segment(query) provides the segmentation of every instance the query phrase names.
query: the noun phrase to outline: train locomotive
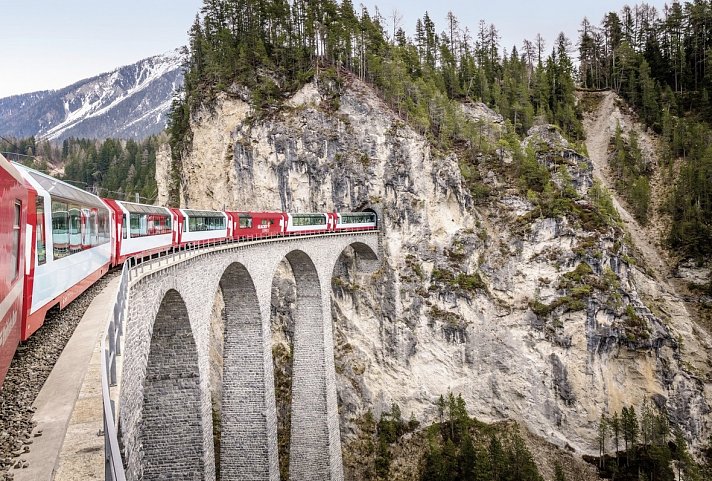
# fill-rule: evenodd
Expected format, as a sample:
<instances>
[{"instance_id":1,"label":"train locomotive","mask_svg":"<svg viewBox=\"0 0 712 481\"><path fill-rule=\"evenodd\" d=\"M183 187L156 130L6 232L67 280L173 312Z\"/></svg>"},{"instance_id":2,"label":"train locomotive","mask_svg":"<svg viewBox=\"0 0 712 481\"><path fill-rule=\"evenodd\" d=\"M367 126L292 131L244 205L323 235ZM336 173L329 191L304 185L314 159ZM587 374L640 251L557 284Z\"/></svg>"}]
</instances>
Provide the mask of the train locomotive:
<instances>
[{"instance_id":1,"label":"train locomotive","mask_svg":"<svg viewBox=\"0 0 712 481\"><path fill-rule=\"evenodd\" d=\"M18 344L26 340L43 325L47 312L54 308L62 309L110 270L130 259L162 254L177 249L224 241L236 242L282 236L325 234L331 232L373 230L377 229L377 215L372 211L349 213L309 213L221 211L171 208L102 198L25 166L11 162L0 156L0 389Z\"/></svg>"}]
</instances>

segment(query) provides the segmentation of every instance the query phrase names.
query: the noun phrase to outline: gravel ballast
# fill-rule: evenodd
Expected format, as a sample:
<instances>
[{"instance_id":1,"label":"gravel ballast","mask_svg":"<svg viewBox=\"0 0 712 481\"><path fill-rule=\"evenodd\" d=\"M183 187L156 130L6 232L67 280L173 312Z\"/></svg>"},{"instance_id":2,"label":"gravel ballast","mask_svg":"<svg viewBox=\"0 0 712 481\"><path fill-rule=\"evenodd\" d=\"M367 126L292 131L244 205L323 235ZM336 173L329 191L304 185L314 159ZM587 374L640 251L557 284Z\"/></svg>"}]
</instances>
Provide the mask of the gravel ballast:
<instances>
[{"instance_id":1,"label":"gravel ballast","mask_svg":"<svg viewBox=\"0 0 712 481\"><path fill-rule=\"evenodd\" d=\"M32 405L64 348L94 297L102 291L113 277L121 273L117 270L106 275L62 311L54 311L48 314L42 327L25 343L20 345L12 361L8 373L0 390L0 481L13 479L12 471L25 467L18 457L31 449L33 438L41 434L32 432L37 423L32 420L34 412Z\"/></svg>"}]
</instances>

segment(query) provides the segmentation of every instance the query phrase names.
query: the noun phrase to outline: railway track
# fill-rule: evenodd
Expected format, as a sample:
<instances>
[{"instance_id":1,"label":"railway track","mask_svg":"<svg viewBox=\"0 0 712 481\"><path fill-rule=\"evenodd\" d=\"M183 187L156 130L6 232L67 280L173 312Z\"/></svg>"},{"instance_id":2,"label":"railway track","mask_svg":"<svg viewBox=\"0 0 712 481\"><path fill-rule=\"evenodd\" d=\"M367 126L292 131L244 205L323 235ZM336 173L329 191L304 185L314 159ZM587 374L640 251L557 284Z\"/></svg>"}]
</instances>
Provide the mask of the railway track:
<instances>
[{"instance_id":1,"label":"railway track","mask_svg":"<svg viewBox=\"0 0 712 481\"><path fill-rule=\"evenodd\" d=\"M14 357L0 392L0 481L12 480L15 469L22 469L23 462L18 459L22 453L30 450L34 439L32 432L36 424L32 419L34 412L32 405L64 348L94 297L104 289L109 281L121 273L118 269L110 272L91 287L62 311L54 311L47 315L44 325L27 342L20 346Z\"/></svg>"}]
</instances>

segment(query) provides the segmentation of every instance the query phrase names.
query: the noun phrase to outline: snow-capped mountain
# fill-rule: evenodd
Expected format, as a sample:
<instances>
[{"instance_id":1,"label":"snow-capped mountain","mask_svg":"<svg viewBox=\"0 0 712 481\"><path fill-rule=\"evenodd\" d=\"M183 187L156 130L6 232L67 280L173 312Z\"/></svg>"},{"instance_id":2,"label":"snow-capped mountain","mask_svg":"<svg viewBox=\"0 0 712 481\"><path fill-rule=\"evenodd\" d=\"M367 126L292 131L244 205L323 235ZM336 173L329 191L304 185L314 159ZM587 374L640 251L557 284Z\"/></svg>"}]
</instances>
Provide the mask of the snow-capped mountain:
<instances>
[{"instance_id":1,"label":"snow-capped mountain","mask_svg":"<svg viewBox=\"0 0 712 481\"><path fill-rule=\"evenodd\" d=\"M121 67L113 71L82 80L60 90L43 91L17 95L0 99L0 135L18 137L34 136L41 139L60 140L70 137L97 138L125 138L142 139L165 129L168 113L174 96L183 83L182 65L185 57L179 48L168 53L148 58L131 65Z\"/></svg>"}]
</instances>

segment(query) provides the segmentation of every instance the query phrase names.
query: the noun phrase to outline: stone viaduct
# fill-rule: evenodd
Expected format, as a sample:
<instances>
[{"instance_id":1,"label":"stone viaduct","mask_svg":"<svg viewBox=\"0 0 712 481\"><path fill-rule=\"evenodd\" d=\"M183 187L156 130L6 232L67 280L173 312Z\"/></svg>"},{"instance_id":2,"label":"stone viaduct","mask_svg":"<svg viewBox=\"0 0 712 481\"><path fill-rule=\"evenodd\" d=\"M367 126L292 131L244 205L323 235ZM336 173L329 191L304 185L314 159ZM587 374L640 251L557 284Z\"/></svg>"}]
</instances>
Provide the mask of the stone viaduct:
<instances>
[{"instance_id":1,"label":"stone viaduct","mask_svg":"<svg viewBox=\"0 0 712 481\"><path fill-rule=\"evenodd\" d=\"M119 395L119 426L127 480L216 480L215 457L219 456L220 480L279 481L270 309L273 278L280 262L286 259L295 275L297 298L294 314L290 481L341 481L343 474L334 364L331 306L331 281L340 257L347 252L358 270L369 272L378 268L379 234L373 232L294 237L218 246L152 268L132 276L125 330L123 364ZM224 300L223 361L221 386L211 386L210 363L211 322L214 300L220 289ZM219 453L214 450L212 397L217 390L221 402Z\"/></svg>"}]
</instances>

